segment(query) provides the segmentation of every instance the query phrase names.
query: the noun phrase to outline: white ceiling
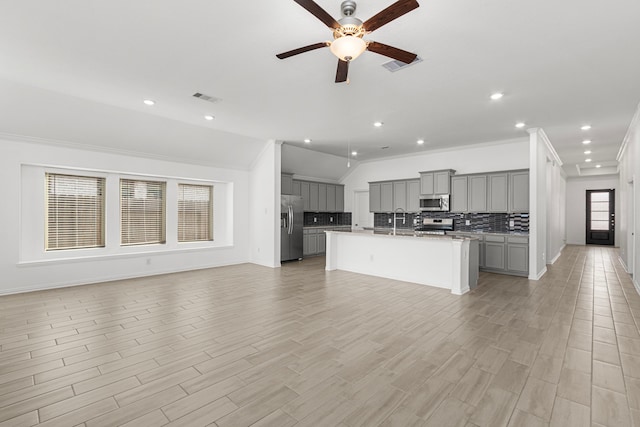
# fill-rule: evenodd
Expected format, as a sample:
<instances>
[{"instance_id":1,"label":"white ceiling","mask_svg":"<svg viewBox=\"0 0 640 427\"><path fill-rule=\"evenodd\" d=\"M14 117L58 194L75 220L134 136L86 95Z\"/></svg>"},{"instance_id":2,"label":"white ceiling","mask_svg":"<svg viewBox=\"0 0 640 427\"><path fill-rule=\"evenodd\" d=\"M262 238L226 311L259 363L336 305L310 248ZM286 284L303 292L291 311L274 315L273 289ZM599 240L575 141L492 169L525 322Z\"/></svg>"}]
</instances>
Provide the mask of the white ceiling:
<instances>
[{"instance_id":1,"label":"white ceiling","mask_svg":"<svg viewBox=\"0 0 640 427\"><path fill-rule=\"evenodd\" d=\"M20 88L34 87L61 94L52 107L61 116L72 105L74 126L55 137L116 149L125 143L131 151L157 154L152 138L166 136L166 129L150 130L140 140L127 135L133 121L154 127L154 121L140 118L152 115L169 120L177 134L163 140L162 156L180 153L182 159L214 160L219 150L256 154L265 140L279 140L304 147L303 138L312 138L311 149L345 157L348 144L364 160L439 148L515 138L527 134L513 127L518 120L546 131L571 176L597 163L614 166L616 154L640 99L640 25L640 3L636 0L538 0L419 0L421 7L372 33L368 38L420 54L424 61L393 74L380 66L389 59L367 51L350 65L350 84L333 84L337 59L325 48L278 61L275 54L331 38L328 28L292 0L246 2L143 0L25 0L3 2L0 20L0 77ZM360 0L356 15L364 20L390 4L390 0ZM14 101L24 107L13 114L30 114L23 90L4 91L2 105L9 110ZM42 106L28 120L32 133L44 134L56 126L39 115L49 111ZM91 131L98 119L118 129L105 138ZM316 0L332 16L339 18L339 0ZM31 132L19 127L0 117L0 132ZM197 91L220 98L214 105L191 97ZM582 139L591 138L592 164L586 164ZM109 108L80 108L77 103L83 99ZM506 93L501 101L489 101L489 95L497 90ZM141 104L144 97L158 101L152 108ZM585 122L594 126L589 132L579 130ZM378 130L371 125L378 119L386 124ZM203 114L214 114L215 121L204 121ZM428 141L422 148L415 144L419 137ZM191 143L185 143L193 133L201 135ZM240 168L251 162L236 159Z\"/></svg>"}]
</instances>

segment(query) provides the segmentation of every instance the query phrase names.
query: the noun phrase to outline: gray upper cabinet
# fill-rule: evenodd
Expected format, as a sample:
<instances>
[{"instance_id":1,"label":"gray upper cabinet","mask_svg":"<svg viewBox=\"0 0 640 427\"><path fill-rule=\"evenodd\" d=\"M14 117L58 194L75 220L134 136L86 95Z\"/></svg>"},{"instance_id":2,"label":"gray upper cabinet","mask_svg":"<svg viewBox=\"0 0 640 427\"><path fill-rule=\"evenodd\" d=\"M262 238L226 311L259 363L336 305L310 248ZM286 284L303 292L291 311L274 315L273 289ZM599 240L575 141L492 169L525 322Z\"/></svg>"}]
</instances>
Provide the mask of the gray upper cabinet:
<instances>
[{"instance_id":1,"label":"gray upper cabinet","mask_svg":"<svg viewBox=\"0 0 640 427\"><path fill-rule=\"evenodd\" d=\"M443 171L439 172L434 172L434 190L436 195L450 194L450 185L451 171Z\"/></svg>"},{"instance_id":2,"label":"gray upper cabinet","mask_svg":"<svg viewBox=\"0 0 640 427\"><path fill-rule=\"evenodd\" d=\"M292 194L295 195L300 196L302 195L301 188L301 181L295 180L293 180L292 189L293 189Z\"/></svg>"},{"instance_id":3,"label":"gray upper cabinet","mask_svg":"<svg viewBox=\"0 0 640 427\"><path fill-rule=\"evenodd\" d=\"M369 208L370 212L381 212L381 183L369 183Z\"/></svg>"},{"instance_id":4,"label":"gray upper cabinet","mask_svg":"<svg viewBox=\"0 0 640 427\"><path fill-rule=\"evenodd\" d=\"M294 195L299 195L303 197L304 207L304 211L317 212L344 212L344 186L337 184L331 184L308 181L293 180L292 186Z\"/></svg>"},{"instance_id":5,"label":"gray upper cabinet","mask_svg":"<svg viewBox=\"0 0 640 427\"><path fill-rule=\"evenodd\" d=\"M436 171L420 172L420 192L424 195L433 195L450 194L450 183L451 175L456 172L452 170L442 170L440 171Z\"/></svg>"},{"instance_id":6,"label":"gray upper cabinet","mask_svg":"<svg viewBox=\"0 0 640 427\"><path fill-rule=\"evenodd\" d=\"M393 197L393 182L382 182L381 185L381 189L380 206L381 212L389 212L393 211L393 206L394 202Z\"/></svg>"},{"instance_id":7,"label":"gray upper cabinet","mask_svg":"<svg viewBox=\"0 0 640 427\"><path fill-rule=\"evenodd\" d=\"M509 212L521 213L524 212L529 212L529 170L524 170L522 171L517 171L509 172Z\"/></svg>"},{"instance_id":8,"label":"gray upper cabinet","mask_svg":"<svg viewBox=\"0 0 640 427\"><path fill-rule=\"evenodd\" d=\"M420 190L421 194L428 195L434 194L434 175L431 171L431 173L420 172Z\"/></svg>"},{"instance_id":9,"label":"gray upper cabinet","mask_svg":"<svg viewBox=\"0 0 640 427\"><path fill-rule=\"evenodd\" d=\"M508 212L508 173L500 173L498 174L491 174L487 175L488 195L487 201L488 205L487 207L489 212Z\"/></svg>"},{"instance_id":10,"label":"gray upper cabinet","mask_svg":"<svg viewBox=\"0 0 640 427\"><path fill-rule=\"evenodd\" d=\"M419 212L420 210L419 206L420 190L420 181L416 179L417 180L411 180L407 181L407 195L406 212Z\"/></svg>"},{"instance_id":11,"label":"gray upper cabinet","mask_svg":"<svg viewBox=\"0 0 640 427\"><path fill-rule=\"evenodd\" d=\"M310 188L309 203L309 210L311 211L315 211L315 212L319 211L319 185L318 183L310 182L309 184Z\"/></svg>"},{"instance_id":12,"label":"gray upper cabinet","mask_svg":"<svg viewBox=\"0 0 640 427\"><path fill-rule=\"evenodd\" d=\"M370 212L378 213L387 212L392 212L398 209L402 209L408 212L419 212L420 186L420 179L414 179L412 180L399 180L374 182L369 184L369 206Z\"/></svg>"},{"instance_id":13,"label":"gray upper cabinet","mask_svg":"<svg viewBox=\"0 0 640 427\"><path fill-rule=\"evenodd\" d=\"M393 184L393 211L398 209L407 210L407 185L406 181L394 181Z\"/></svg>"},{"instance_id":14,"label":"gray upper cabinet","mask_svg":"<svg viewBox=\"0 0 640 427\"><path fill-rule=\"evenodd\" d=\"M288 195L294 194L293 193L293 176L290 174L281 174L281 194Z\"/></svg>"},{"instance_id":15,"label":"gray upper cabinet","mask_svg":"<svg viewBox=\"0 0 640 427\"><path fill-rule=\"evenodd\" d=\"M303 182L300 182L301 188L301 195L303 199L303 207L304 211L309 211L311 210L310 205L310 183L305 181L301 181Z\"/></svg>"},{"instance_id":16,"label":"gray upper cabinet","mask_svg":"<svg viewBox=\"0 0 640 427\"><path fill-rule=\"evenodd\" d=\"M335 211L338 212L343 212L344 210L344 186L342 185L336 185L335 188L336 191L335 196L336 202Z\"/></svg>"},{"instance_id":17,"label":"gray upper cabinet","mask_svg":"<svg viewBox=\"0 0 640 427\"><path fill-rule=\"evenodd\" d=\"M468 177L468 185L469 189L468 202L468 211L477 213L480 212L487 212L487 175L474 175Z\"/></svg>"},{"instance_id":18,"label":"gray upper cabinet","mask_svg":"<svg viewBox=\"0 0 640 427\"><path fill-rule=\"evenodd\" d=\"M326 186L326 210L329 212L335 212L336 210L336 186L334 185L330 185L330 184Z\"/></svg>"},{"instance_id":19,"label":"gray upper cabinet","mask_svg":"<svg viewBox=\"0 0 640 427\"><path fill-rule=\"evenodd\" d=\"M451 188L450 211L458 213L463 213L468 211L468 176L453 176L451 179Z\"/></svg>"},{"instance_id":20,"label":"gray upper cabinet","mask_svg":"<svg viewBox=\"0 0 640 427\"><path fill-rule=\"evenodd\" d=\"M323 212L323 211L327 211L327 184L318 184L318 211Z\"/></svg>"}]
</instances>

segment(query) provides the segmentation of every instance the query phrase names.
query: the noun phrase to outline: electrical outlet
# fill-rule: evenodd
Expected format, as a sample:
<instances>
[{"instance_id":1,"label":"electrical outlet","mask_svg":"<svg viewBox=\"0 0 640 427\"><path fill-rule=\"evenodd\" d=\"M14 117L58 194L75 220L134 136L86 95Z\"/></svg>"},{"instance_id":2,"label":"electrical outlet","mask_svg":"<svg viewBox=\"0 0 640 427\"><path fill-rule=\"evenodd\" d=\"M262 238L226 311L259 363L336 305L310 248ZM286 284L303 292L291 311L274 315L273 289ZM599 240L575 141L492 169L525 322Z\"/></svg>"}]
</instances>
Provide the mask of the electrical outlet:
<instances>
[{"instance_id":1,"label":"electrical outlet","mask_svg":"<svg viewBox=\"0 0 640 427\"><path fill-rule=\"evenodd\" d=\"M470 220L465 220L465 225L470 226L468 225L472 225L471 224Z\"/></svg>"},{"instance_id":2,"label":"electrical outlet","mask_svg":"<svg viewBox=\"0 0 640 427\"><path fill-rule=\"evenodd\" d=\"M392 223L392 219L390 217L388 220L389 225L390 224Z\"/></svg>"},{"instance_id":3,"label":"electrical outlet","mask_svg":"<svg viewBox=\"0 0 640 427\"><path fill-rule=\"evenodd\" d=\"M330 217L330 223L333 223L333 217Z\"/></svg>"},{"instance_id":4,"label":"electrical outlet","mask_svg":"<svg viewBox=\"0 0 640 427\"><path fill-rule=\"evenodd\" d=\"M510 220L509 222L509 226L510 228L514 228L515 224L515 221L514 220Z\"/></svg>"},{"instance_id":5,"label":"electrical outlet","mask_svg":"<svg viewBox=\"0 0 640 427\"><path fill-rule=\"evenodd\" d=\"M314 217L313 222L316 223L317 223L317 217Z\"/></svg>"}]
</instances>

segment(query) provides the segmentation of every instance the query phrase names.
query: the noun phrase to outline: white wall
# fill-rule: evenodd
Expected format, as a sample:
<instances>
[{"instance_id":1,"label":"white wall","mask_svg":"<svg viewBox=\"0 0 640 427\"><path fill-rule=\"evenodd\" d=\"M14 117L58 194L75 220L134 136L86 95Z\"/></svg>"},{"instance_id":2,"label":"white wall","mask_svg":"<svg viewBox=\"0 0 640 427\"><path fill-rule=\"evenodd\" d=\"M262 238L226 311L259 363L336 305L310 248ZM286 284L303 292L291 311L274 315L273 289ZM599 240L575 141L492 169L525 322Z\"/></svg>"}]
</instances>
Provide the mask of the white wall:
<instances>
[{"instance_id":1,"label":"white wall","mask_svg":"<svg viewBox=\"0 0 640 427\"><path fill-rule=\"evenodd\" d=\"M249 221L249 171L210 167L77 149L4 138L0 140L0 178L7 184L2 186L3 207L0 211L0 221L3 225L0 249L0 293L9 293L118 279L246 262L250 261L249 251L250 235L247 225ZM44 253L44 245L35 245L29 236L30 222L35 221L33 209L44 199L44 180L35 188L23 190L23 183L31 179L26 171L43 166L79 170L87 170L181 179L200 180L221 184L226 190L214 202L218 211L218 237L212 245L205 247L191 245L168 248L162 245L140 246L126 250L104 248L100 250L74 251L75 258L59 259ZM38 230L44 220L44 211L41 215L36 213L38 224L32 224ZM120 206L112 204L107 209L107 216Z\"/></svg>"},{"instance_id":2,"label":"white wall","mask_svg":"<svg viewBox=\"0 0 640 427\"><path fill-rule=\"evenodd\" d=\"M270 267L280 267L280 239L279 230L281 181L280 177L281 161L281 143L270 141L255 161L251 171L250 183L250 214L248 220L248 226L251 238L251 262Z\"/></svg>"},{"instance_id":3,"label":"white wall","mask_svg":"<svg viewBox=\"0 0 640 427\"><path fill-rule=\"evenodd\" d=\"M637 236L640 223L640 183L640 106L639 106L625 138L617 158L620 166L619 187L617 198L620 202L620 211L622 215L617 218L617 237L620 248L620 258L628 271L632 276L636 288L640 293L640 240Z\"/></svg>"},{"instance_id":4,"label":"white wall","mask_svg":"<svg viewBox=\"0 0 640 427\"><path fill-rule=\"evenodd\" d=\"M572 177L568 178L567 183L566 209L567 231L567 244L586 245L586 190L616 189L615 206L616 216L620 216L620 204L618 187L619 185L619 175L610 175L606 176ZM615 239L615 245L619 246L619 230L616 226Z\"/></svg>"},{"instance_id":5,"label":"white wall","mask_svg":"<svg viewBox=\"0 0 640 427\"><path fill-rule=\"evenodd\" d=\"M547 245L546 256L548 265L554 263L559 257L566 243L566 178L562 168L557 162L547 162L547 181L546 186L547 190L546 194L547 198L546 204L547 210Z\"/></svg>"},{"instance_id":6,"label":"white wall","mask_svg":"<svg viewBox=\"0 0 640 427\"><path fill-rule=\"evenodd\" d=\"M348 173L342 181L345 186L345 211L352 211L354 202L354 190L368 190L368 182L373 181L412 178L419 178L419 171L425 171L443 169L455 169L457 174L478 173L514 169L525 169L529 167L528 148L528 138L509 141L505 141L448 150L433 151L418 155L365 162L359 164Z\"/></svg>"}]
</instances>

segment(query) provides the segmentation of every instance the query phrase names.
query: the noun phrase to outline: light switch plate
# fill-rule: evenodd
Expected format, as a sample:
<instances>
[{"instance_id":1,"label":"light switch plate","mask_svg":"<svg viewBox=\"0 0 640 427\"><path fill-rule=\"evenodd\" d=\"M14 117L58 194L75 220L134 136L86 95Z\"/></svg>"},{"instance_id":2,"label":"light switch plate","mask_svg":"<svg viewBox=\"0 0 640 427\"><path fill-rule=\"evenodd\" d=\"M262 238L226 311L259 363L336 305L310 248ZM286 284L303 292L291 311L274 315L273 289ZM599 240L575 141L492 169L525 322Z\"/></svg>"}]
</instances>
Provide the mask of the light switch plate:
<instances>
[{"instance_id":1,"label":"light switch plate","mask_svg":"<svg viewBox=\"0 0 640 427\"><path fill-rule=\"evenodd\" d=\"M514 220L510 220L509 223L509 227L512 228L516 225L515 224Z\"/></svg>"}]
</instances>

